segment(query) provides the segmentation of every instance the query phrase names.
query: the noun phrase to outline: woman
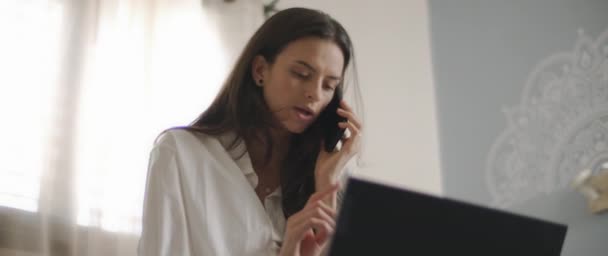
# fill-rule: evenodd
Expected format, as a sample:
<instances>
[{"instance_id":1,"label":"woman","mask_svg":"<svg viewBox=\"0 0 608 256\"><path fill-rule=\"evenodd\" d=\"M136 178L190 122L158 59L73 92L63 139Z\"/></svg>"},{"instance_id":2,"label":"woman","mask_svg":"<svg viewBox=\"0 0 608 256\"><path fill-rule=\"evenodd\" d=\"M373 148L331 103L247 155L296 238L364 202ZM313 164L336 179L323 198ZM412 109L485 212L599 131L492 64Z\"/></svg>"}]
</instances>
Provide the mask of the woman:
<instances>
[{"instance_id":1,"label":"woman","mask_svg":"<svg viewBox=\"0 0 608 256\"><path fill-rule=\"evenodd\" d=\"M350 106L342 100L336 113L347 120L334 125L348 130L349 136L342 137L340 148L330 152L323 149L323 129L318 118L338 92L343 90L345 71L353 57L353 49L349 36L340 24L324 13L302 8L293 8L279 12L266 21L252 37L237 61L222 89L209 108L191 126L167 130L158 138L150 158L144 207L142 235L139 246L139 255L319 255L326 247L335 226L338 185L347 162L358 153L361 142L361 122Z\"/></svg>"}]
</instances>

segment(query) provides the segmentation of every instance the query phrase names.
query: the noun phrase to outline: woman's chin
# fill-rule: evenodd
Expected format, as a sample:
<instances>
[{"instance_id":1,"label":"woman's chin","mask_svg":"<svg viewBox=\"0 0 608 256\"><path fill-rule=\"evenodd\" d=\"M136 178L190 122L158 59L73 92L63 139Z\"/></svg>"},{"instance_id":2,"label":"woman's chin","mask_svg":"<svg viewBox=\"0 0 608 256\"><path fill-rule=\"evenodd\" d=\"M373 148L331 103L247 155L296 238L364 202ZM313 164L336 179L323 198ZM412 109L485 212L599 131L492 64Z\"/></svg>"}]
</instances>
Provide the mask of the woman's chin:
<instances>
[{"instance_id":1,"label":"woman's chin","mask_svg":"<svg viewBox=\"0 0 608 256\"><path fill-rule=\"evenodd\" d=\"M287 124L283 126L291 133L296 134L300 134L304 132L308 129L309 126L308 125L292 124Z\"/></svg>"},{"instance_id":2,"label":"woman's chin","mask_svg":"<svg viewBox=\"0 0 608 256\"><path fill-rule=\"evenodd\" d=\"M296 127L292 128L288 128L288 131L291 133L296 134L300 134L304 132L305 130L306 132L306 127Z\"/></svg>"}]
</instances>

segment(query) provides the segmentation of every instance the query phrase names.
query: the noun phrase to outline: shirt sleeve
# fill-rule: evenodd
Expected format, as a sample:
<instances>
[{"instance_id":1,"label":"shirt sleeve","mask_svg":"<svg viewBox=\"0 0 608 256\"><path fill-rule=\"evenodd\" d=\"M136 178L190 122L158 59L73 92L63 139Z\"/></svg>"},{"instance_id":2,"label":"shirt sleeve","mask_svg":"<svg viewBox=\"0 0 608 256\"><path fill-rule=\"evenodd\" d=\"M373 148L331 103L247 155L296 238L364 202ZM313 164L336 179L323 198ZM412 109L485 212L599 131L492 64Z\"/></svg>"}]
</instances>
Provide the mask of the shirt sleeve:
<instances>
[{"instance_id":1,"label":"shirt sleeve","mask_svg":"<svg viewBox=\"0 0 608 256\"><path fill-rule=\"evenodd\" d=\"M191 244L183 199L180 175L180 169L175 150L166 146L157 146L151 151L148 169L144 201L142 221L142 231L138 247L138 255L143 256L147 256L192 255Z\"/></svg>"}]
</instances>

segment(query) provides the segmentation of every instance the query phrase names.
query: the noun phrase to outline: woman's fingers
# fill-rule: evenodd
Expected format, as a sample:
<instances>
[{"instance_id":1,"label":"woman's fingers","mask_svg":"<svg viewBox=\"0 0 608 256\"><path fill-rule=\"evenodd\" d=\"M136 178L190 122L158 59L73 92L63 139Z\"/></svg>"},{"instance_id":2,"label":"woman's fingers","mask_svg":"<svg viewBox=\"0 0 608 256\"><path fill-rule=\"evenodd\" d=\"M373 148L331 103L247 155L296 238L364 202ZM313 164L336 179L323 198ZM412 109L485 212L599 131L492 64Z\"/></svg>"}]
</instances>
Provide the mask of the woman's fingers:
<instances>
[{"instance_id":1,"label":"woman's fingers","mask_svg":"<svg viewBox=\"0 0 608 256\"><path fill-rule=\"evenodd\" d=\"M347 119L347 121L338 123L338 126L343 129L348 129L349 135L342 138L343 148L346 146L350 153L356 153L358 150L359 138L362 134L362 125L361 121L354 113L353 109L343 100L340 103L340 108L338 108L337 113L341 116Z\"/></svg>"},{"instance_id":2,"label":"woman's fingers","mask_svg":"<svg viewBox=\"0 0 608 256\"><path fill-rule=\"evenodd\" d=\"M323 202L324 199L334 194L338 189L340 184L335 184L324 190L315 193L308 199L307 203L302 210L290 218L289 222L295 225L311 217L315 216L320 218L324 218L327 216L332 222L336 216L335 210L330 207Z\"/></svg>"},{"instance_id":3,"label":"woman's fingers","mask_svg":"<svg viewBox=\"0 0 608 256\"><path fill-rule=\"evenodd\" d=\"M316 219L321 220L325 223L330 227L335 228L336 224L335 220L327 214L320 213L318 214L314 214L300 219L296 222L291 223L292 229L297 230L297 228L304 224L308 222L312 219ZM319 230L315 229L318 234ZM297 231L293 231L296 232L297 234Z\"/></svg>"},{"instance_id":4,"label":"woman's fingers","mask_svg":"<svg viewBox=\"0 0 608 256\"><path fill-rule=\"evenodd\" d=\"M335 220L337 215L336 210L330 207L322 201L316 201L306 205L302 210L291 217L288 221L288 226L297 226L311 218L318 218L323 219L329 222L333 226L335 226Z\"/></svg>"},{"instance_id":5,"label":"woman's fingers","mask_svg":"<svg viewBox=\"0 0 608 256\"><path fill-rule=\"evenodd\" d=\"M295 237L299 240L304 238L306 234L312 230L316 230L315 236L315 240L319 243L324 242L330 235L334 233L335 225L333 225L325 219L317 218L310 218L303 222L298 225L294 226L293 232L298 235Z\"/></svg>"},{"instance_id":6,"label":"woman's fingers","mask_svg":"<svg viewBox=\"0 0 608 256\"><path fill-rule=\"evenodd\" d=\"M339 115L347 119L349 123L353 123L358 129L361 129L361 122L357 116L351 111L349 111L343 108L338 108L337 113Z\"/></svg>"},{"instance_id":7,"label":"woman's fingers","mask_svg":"<svg viewBox=\"0 0 608 256\"><path fill-rule=\"evenodd\" d=\"M327 214L333 219L335 219L337 215L336 210L327 205L325 202L321 201L316 201L318 202L313 203L313 206L317 207L324 211Z\"/></svg>"},{"instance_id":8,"label":"woman's fingers","mask_svg":"<svg viewBox=\"0 0 608 256\"><path fill-rule=\"evenodd\" d=\"M306 207L301 211L297 214L293 216L292 225L297 225L302 222L306 221L307 219L315 217L325 219L335 225L335 219L337 214L335 210L328 206L322 201L317 201L311 205Z\"/></svg>"},{"instance_id":9,"label":"woman's fingers","mask_svg":"<svg viewBox=\"0 0 608 256\"><path fill-rule=\"evenodd\" d=\"M318 203L319 205L315 207L308 208L303 211L303 219L305 219L315 217L325 219L335 225L336 211L328 206L324 203L320 201Z\"/></svg>"},{"instance_id":10,"label":"woman's fingers","mask_svg":"<svg viewBox=\"0 0 608 256\"><path fill-rule=\"evenodd\" d=\"M336 224L335 218L337 214L335 210L324 203L323 200L329 196L333 195L339 187L337 183L328 188L313 194L309 199L304 208L289 218L287 222L285 233L285 242L283 248L288 252L293 249L304 240L314 239L318 246L323 246L328 238L333 234Z\"/></svg>"},{"instance_id":11,"label":"woman's fingers","mask_svg":"<svg viewBox=\"0 0 608 256\"><path fill-rule=\"evenodd\" d=\"M340 128L347 129L349 130L350 134L347 138L350 138L354 136L360 136L360 128L355 125L354 123L350 122L339 122L338 125Z\"/></svg>"},{"instance_id":12,"label":"woman's fingers","mask_svg":"<svg viewBox=\"0 0 608 256\"><path fill-rule=\"evenodd\" d=\"M349 122L340 122L339 125L341 128L348 129L350 132L350 136L342 139L342 145L343 145L340 151L344 152L348 155L352 155L358 152L359 148L360 140L360 136L361 134L359 129L353 124Z\"/></svg>"},{"instance_id":13,"label":"woman's fingers","mask_svg":"<svg viewBox=\"0 0 608 256\"><path fill-rule=\"evenodd\" d=\"M347 104L345 100L342 100L340 103L340 107L344 108L345 109L349 112L354 112L352 108L353 107L351 107Z\"/></svg>"},{"instance_id":14,"label":"woman's fingers","mask_svg":"<svg viewBox=\"0 0 608 256\"><path fill-rule=\"evenodd\" d=\"M334 184L326 189L315 193L310 196L307 202L307 205L313 202L317 201L322 200L330 196L339 189L339 184Z\"/></svg>"}]
</instances>

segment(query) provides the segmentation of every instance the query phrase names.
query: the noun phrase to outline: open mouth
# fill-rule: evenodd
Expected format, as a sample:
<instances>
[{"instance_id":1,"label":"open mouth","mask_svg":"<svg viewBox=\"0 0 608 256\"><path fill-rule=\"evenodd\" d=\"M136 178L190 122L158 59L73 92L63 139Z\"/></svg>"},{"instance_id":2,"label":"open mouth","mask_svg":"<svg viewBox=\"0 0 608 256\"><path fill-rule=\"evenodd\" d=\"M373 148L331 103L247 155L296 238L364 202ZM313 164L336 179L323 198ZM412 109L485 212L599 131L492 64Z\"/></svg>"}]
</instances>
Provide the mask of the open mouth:
<instances>
[{"instance_id":1,"label":"open mouth","mask_svg":"<svg viewBox=\"0 0 608 256\"><path fill-rule=\"evenodd\" d=\"M314 115L313 112L306 109L305 108L295 107L295 111L298 118L304 121L307 121L312 119Z\"/></svg>"}]
</instances>

